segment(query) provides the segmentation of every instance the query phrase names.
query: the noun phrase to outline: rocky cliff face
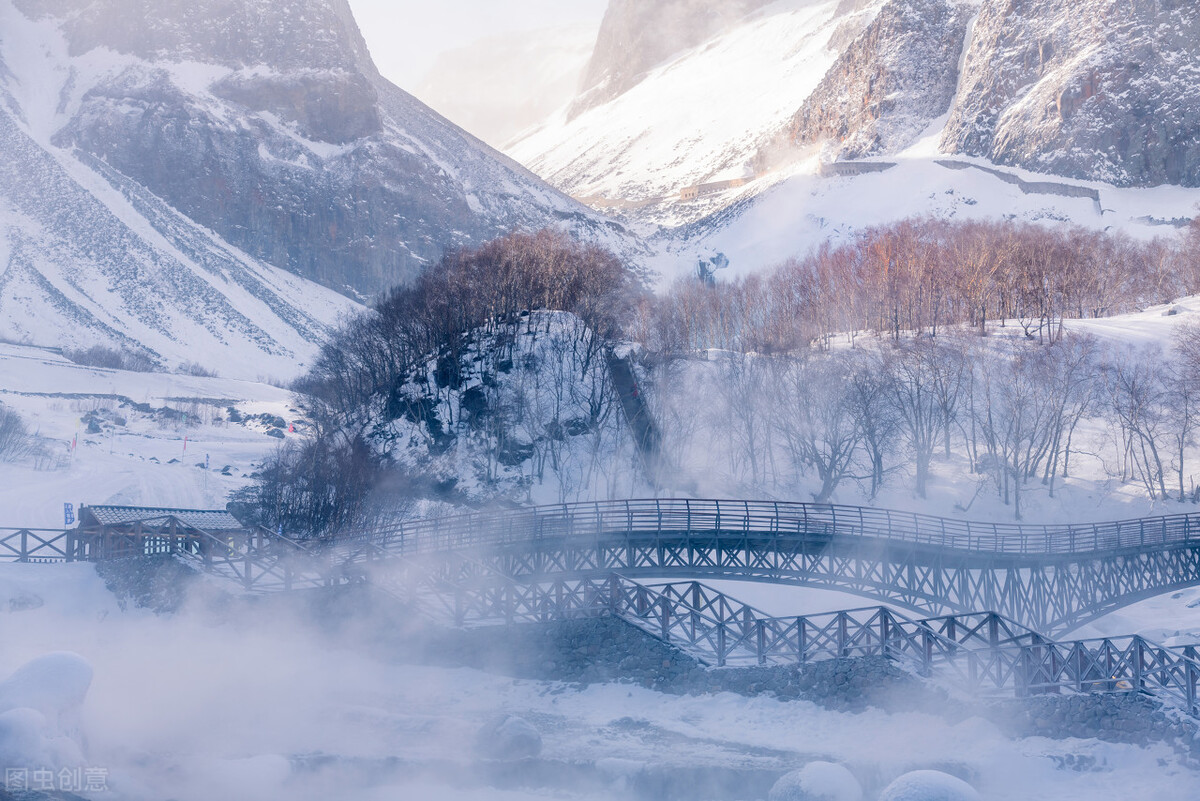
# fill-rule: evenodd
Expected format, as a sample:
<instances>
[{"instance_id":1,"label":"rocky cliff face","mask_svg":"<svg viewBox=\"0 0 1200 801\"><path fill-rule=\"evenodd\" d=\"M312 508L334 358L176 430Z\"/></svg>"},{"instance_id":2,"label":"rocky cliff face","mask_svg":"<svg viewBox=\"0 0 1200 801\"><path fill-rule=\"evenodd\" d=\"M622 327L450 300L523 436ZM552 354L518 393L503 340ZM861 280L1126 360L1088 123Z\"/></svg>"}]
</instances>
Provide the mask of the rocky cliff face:
<instances>
[{"instance_id":1,"label":"rocky cliff face","mask_svg":"<svg viewBox=\"0 0 1200 801\"><path fill-rule=\"evenodd\" d=\"M573 104L568 116L573 117L588 109L602 104L622 94L640 81L647 71L683 51L698 45L711 36L729 27L751 12L768 4L768 0L615 0L610 0L599 32L595 49L586 71L580 96Z\"/></svg>"},{"instance_id":2,"label":"rocky cliff face","mask_svg":"<svg viewBox=\"0 0 1200 801\"><path fill-rule=\"evenodd\" d=\"M12 0L23 16L51 29L66 43L66 63L43 65L60 99L48 133L53 147L106 165L257 259L342 291L364 297L408 279L447 248L473 244L519 227L568 226L584 237L622 248L629 245L624 233L455 127L377 74L345 0L95 0Z\"/></svg>"},{"instance_id":3,"label":"rocky cliff face","mask_svg":"<svg viewBox=\"0 0 1200 801\"><path fill-rule=\"evenodd\" d=\"M1200 187L1200 6L1190 0L985 0L975 25L960 87L943 140L944 150L986 157L1002 164L1128 186L1171 184Z\"/></svg>"},{"instance_id":4,"label":"rocky cliff face","mask_svg":"<svg viewBox=\"0 0 1200 801\"><path fill-rule=\"evenodd\" d=\"M839 158L854 158L898 151L911 144L932 120L946 113L953 101L958 80L958 66L970 12L950 0L892 0L882 7L876 17L844 50L794 118L786 134L792 143L802 146L826 140L836 144Z\"/></svg>"}]
</instances>

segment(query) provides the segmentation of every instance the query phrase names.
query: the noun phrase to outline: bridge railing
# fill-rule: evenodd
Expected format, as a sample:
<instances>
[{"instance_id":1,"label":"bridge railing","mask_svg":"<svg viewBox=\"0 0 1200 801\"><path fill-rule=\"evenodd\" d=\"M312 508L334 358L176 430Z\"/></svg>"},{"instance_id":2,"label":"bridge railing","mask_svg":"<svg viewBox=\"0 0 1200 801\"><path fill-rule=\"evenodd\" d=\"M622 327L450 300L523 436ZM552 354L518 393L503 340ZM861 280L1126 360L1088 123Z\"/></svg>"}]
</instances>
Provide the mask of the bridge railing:
<instances>
[{"instance_id":1,"label":"bridge railing","mask_svg":"<svg viewBox=\"0 0 1200 801\"><path fill-rule=\"evenodd\" d=\"M358 546L375 550L375 555L430 552L524 543L536 539L660 535L783 537L824 542L834 537L869 539L972 552L1035 556L1064 555L1200 543L1200 514L1184 514L1098 523L1043 525L970 521L876 508L791 502L696 499L648 499L640 500L592 502L472 513L416 520L357 532L342 538L340 548ZM70 533L60 530L0 528L0 561L51 561L68 559L66 541Z\"/></svg>"},{"instance_id":2,"label":"bridge railing","mask_svg":"<svg viewBox=\"0 0 1200 801\"><path fill-rule=\"evenodd\" d=\"M1044 525L968 521L876 508L788 502L675 499L650 499L572 504L475 513L419 520L378 528L350 538L372 541L389 551L422 552L494 546L561 537L609 537L617 535L711 534L822 539L854 537L965 551L1032 556L1063 555L1142 548L1200 542L1200 514L1185 514L1099 523Z\"/></svg>"},{"instance_id":3,"label":"bridge railing","mask_svg":"<svg viewBox=\"0 0 1200 801\"><path fill-rule=\"evenodd\" d=\"M0 528L0 561L10 561L30 563L47 563L68 561L70 531L50 529L20 528Z\"/></svg>"},{"instance_id":4,"label":"bridge railing","mask_svg":"<svg viewBox=\"0 0 1200 801\"><path fill-rule=\"evenodd\" d=\"M697 581L642 584L614 574L606 578L565 579L529 584L471 581L469 587L444 581L439 590L455 597L445 605L457 612L457 622L542 622L603 614L615 615L705 661L718 666L808 663L825 659L882 656L903 661L923 672L935 669L959 685L981 692L1008 691L1020 696L1071 691L1082 693L1151 691L1196 716L1200 666L1195 647L1166 648L1136 636L1058 643L996 613L984 612L915 620L885 607L871 607L813 615L786 617L771 616Z\"/></svg>"}]
</instances>

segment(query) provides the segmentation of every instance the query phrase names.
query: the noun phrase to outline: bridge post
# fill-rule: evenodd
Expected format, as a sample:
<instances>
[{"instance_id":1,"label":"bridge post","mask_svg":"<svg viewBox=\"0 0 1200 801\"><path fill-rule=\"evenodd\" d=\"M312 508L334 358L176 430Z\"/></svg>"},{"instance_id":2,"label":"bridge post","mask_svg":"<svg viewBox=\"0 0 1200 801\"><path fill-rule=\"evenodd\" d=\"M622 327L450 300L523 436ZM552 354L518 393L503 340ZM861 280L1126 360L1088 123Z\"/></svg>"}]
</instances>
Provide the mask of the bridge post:
<instances>
[{"instance_id":1,"label":"bridge post","mask_svg":"<svg viewBox=\"0 0 1200 801\"><path fill-rule=\"evenodd\" d=\"M1076 657L1075 662L1075 690L1079 693L1083 693L1083 684L1087 663L1087 655L1085 651L1085 646L1079 642L1075 642L1074 647Z\"/></svg>"},{"instance_id":2,"label":"bridge post","mask_svg":"<svg viewBox=\"0 0 1200 801\"><path fill-rule=\"evenodd\" d=\"M891 637L890 627L891 619L890 611L885 607L881 607L880 614L880 635L881 651L884 656L889 656L889 641Z\"/></svg>"},{"instance_id":3,"label":"bridge post","mask_svg":"<svg viewBox=\"0 0 1200 801\"><path fill-rule=\"evenodd\" d=\"M1145 666L1145 644L1141 637L1135 636L1133 642L1133 668L1134 674L1133 689L1136 691L1143 689L1144 674Z\"/></svg>"},{"instance_id":4,"label":"bridge post","mask_svg":"<svg viewBox=\"0 0 1200 801\"><path fill-rule=\"evenodd\" d=\"M717 655L717 667L725 667L727 654L726 624L723 620L717 623L717 645L716 649Z\"/></svg>"},{"instance_id":5,"label":"bridge post","mask_svg":"<svg viewBox=\"0 0 1200 801\"><path fill-rule=\"evenodd\" d=\"M766 657L765 631L765 622L761 619L755 620L756 651L757 661L759 665L765 665L767 660Z\"/></svg>"},{"instance_id":6,"label":"bridge post","mask_svg":"<svg viewBox=\"0 0 1200 801\"><path fill-rule=\"evenodd\" d=\"M838 656L844 658L848 655L848 615L844 612L838 613L837 640L837 648Z\"/></svg>"},{"instance_id":7,"label":"bridge post","mask_svg":"<svg viewBox=\"0 0 1200 801\"><path fill-rule=\"evenodd\" d=\"M1197 708L1197 685L1200 675L1195 663L1197 656L1197 649L1193 646L1187 646L1184 650L1184 655L1186 659L1184 676L1185 692L1189 713L1195 715L1200 712Z\"/></svg>"},{"instance_id":8,"label":"bridge post","mask_svg":"<svg viewBox=\"0 0 1200 801\"><path fill-rule=\"evenodd\" d=\"M21 563L28 562L29 558L28 536L29 532L23 529L20 533L20 549L17 561Z\"/></svg>"}]
</instances>

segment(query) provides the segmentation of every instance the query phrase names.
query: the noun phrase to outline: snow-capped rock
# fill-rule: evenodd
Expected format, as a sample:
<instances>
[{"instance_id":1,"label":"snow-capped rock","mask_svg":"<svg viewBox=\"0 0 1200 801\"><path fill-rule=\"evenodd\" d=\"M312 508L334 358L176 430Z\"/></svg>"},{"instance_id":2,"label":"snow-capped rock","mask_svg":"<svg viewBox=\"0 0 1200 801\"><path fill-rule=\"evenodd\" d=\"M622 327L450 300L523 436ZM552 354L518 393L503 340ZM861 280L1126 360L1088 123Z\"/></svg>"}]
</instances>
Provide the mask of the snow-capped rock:
<instances>
[{"instance_id":1,"label":"snow-capped rock","mask_svg":"<svg viewBox=\"0 0 1200 801\"><path fill-rule=\"evenodd\" d=\"M863 801L863 792L861 786L853 774L842 765L821 761L814 761L800 769L784 775L772 787L768 795L768 801Z\"/></svg>"},{"instance_id":2,"label":"snow-capped rock","mask_svg":"<svg viewBox=\"0 0 1200 801\"><path fill-rule=\"evenodd\" d=\"M879 801L981 801L979 794L967 782L945 773L934 770L920 770L907 773L897 778L885 788L879 797Z\"/></svg>"},{"instance_id":3,"label":"snow-capped rock","mask_svg":"<svg viewBox=\"0 0 1200 801\"><path fill-rule=\"evenodd\" d=\"M844 50L789 125L787 135L793 145L804 146L832 139L837 145L838 157L849 158L894 153L914 143L932 121L948 112L958 83L958 65L970 14L968 9L950 0L890 0L862 33Z\"/></svg>"},{"instance_id":4,"label":"snow-capped rock","mask_svg":"<svg viewBox=\"0 0 1200 801\"><path fill-rule=\"evenodd\" d=\"M536 728L524 718L514 715L506 715L493 720L481 728L476 737L476 752L487 758L502 760L516 760L536 757L541 753L543 745L542 737Z\"/></svg>"}]
</instances>

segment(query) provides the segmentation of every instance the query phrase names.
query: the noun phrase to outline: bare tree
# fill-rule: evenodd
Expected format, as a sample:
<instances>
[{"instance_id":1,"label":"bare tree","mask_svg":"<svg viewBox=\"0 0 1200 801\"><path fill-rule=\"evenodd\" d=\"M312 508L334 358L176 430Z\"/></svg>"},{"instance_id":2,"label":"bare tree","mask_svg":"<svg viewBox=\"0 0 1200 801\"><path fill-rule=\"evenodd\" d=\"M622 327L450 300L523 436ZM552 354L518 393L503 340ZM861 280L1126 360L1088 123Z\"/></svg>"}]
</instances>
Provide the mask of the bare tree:
<instances>
[{"instance_id":1,"label":"bare tree","mask_svg":"<svg viewBox=\"0 0 1200 801\"><path fill-rule=\"evenodd\" d=\"M885 386L899 419L899 428L909 447L915 470L915 488L920 497L925 498L932 457L944 418L940 403L936 377L940 353L932 340L921 339L900 343L882 359L881 368L887 378Z\"/></svg>"},{"instance_id":2,"label":"bare tree","mask_svg":"<svg viewBox=\"0 0 1200 801\"><path fill-rule=\"evenodd\" d=\"M1123 471L1126 475L1132 474L1140 479L1152 500L1167 497L1162 450L1169 412L1166 386L1162 369L1163 355L1160 348L1148 348L1138 351L1128 349L1112 354L1105 370L1108 403L1122 435Z\"/></svg>"},{"instance_id":3,"label":"bare tree","mask_svg":"<svg viewBox=\"0 0 1200 801\"><path fill-rule=\"evenodd\" d=\"M814 502L821 503L829 501L841 482L850 476L863 435L855 413L853 376L847 358L829 355L802 360L788 360L785 367L776 374L782 382L782 392L773 396L781 402L773 402L775 428L801 467L811 468L820 482L820 487L813 495Z\"/></svg>"},{"instance_id":4,"label":"bare tree","mask_svg":"<svg viewBox=\"0 0 1200 801\"><path fill-rule=\"evenodd\" d=\"M887 471L886 458L894 450L900 431L900 418L891 400L892 394L887 384L888 376L879 366L877 359L858 357L851 374L848 399L849 407L861 435L862 453L869 477L869 498L874 499L884 484Z\"/></svg>"},{"instance_id":5,"label":"bare tree","mask_svg":"<svg viewBox=\"0 0 1200 801\"><path fill-rule=\"evenodd\" d=\"M1181 502L1190 494L1194 502L1200 501L1200 490L1193 485L1190 493L1185 485L1185 477L1188 452L1195 443L1197 431L1200 427L1200 324L1190 323L1177 329L1175 333L1173 358L1168 361L1164 368L1167 385L1167 404L1170 411L1170 422L1173 466L1178 483L1179 497Z\"/></svg>"}]
</instances>

